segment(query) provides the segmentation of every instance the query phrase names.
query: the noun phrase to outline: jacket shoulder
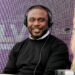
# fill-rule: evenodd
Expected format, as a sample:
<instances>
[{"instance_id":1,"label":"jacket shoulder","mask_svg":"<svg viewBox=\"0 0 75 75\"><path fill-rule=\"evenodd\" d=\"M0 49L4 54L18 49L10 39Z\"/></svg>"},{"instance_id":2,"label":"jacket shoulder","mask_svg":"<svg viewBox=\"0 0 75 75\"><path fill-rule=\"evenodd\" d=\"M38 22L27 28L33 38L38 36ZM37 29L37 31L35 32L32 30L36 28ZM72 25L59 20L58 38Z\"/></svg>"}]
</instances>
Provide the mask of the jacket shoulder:
<instances>
[{"instance_id":1,"label":"jacket shoulder","mask_svg":"<svg viewBox=\"0 0 75 75\"><path fill-rule=\"evenodd\" d=\"M21 50L22 46L27 44L28 39L26 39L20 42L17 42L13 47L11 51L11 53L14 52L12 53L17 53Z\"/></svg>"},{"instance_id":2,"label":"jacket shoulder","mask_svg":"<svg viewBox=\"0 0 75 75\"><path fill-rule=\"evenodd\" d=\"M67 50L68 50L68 47L66 43L62 40L52 35L48 35L50 36L49 42L52 48L54 49L55 48L59 48L63 47L64 48ZM63 49L62 48L62 50L63 50Z\"/></svg>"},{"instance_id":3,"label":"jacket shoulder","mask_svg":"<svg viewBox=\"0 0 75 75\"><path fill-rule=\"evenodd\" d=\"M62 40L52 35L48 35L50 36L50 41L51 41L58 44L60 43L66 45L66 43Z\"/></svg>"}]
</instances>

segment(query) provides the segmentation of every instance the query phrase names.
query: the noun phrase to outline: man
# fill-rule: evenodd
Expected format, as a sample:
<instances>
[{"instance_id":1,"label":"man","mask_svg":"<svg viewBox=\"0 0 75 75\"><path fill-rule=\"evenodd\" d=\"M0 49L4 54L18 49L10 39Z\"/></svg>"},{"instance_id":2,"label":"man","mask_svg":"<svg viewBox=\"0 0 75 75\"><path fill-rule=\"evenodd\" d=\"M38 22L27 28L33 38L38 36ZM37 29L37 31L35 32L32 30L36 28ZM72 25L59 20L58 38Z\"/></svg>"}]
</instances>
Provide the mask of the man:
<instances>
[{"instance_id":1,"label":"man","mask_svg":"<svg viewBox=\"0 0 75 75\"><path fill-rule=\"evenodd\" d=\"M60 69L66 69L69 64L69 60L68 49L66 45L67 44L65 44L60 40L50 34L49 33L49 28L50 28L52 24L51 13L49 9L41 5L37 5L30 7L27 12L25 16L24 24L28 27L29 33L30 33L28 38L25 40L21 42L16 44L13 48L10 54L8 62L4 70L4 73L18 74L31 75L53 75L55 70Z\"/></svg>"}]
</instances>

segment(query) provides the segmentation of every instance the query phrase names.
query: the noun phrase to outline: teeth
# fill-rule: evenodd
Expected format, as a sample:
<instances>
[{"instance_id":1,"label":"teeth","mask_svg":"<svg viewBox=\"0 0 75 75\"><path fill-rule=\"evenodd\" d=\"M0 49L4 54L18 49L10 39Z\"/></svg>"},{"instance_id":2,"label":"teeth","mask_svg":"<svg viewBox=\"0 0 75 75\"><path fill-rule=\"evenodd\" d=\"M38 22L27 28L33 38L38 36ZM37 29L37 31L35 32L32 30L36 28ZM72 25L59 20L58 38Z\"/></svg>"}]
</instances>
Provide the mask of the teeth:
<instances>
[{"instance_id":1,"label":"teeth","mask_svg":"<svg viewBox=\"0 0 75 75\"><path fill-rule=\"evenodd\" d=\"M40 32L40 29L33 29L34 32Z\"/></svg>"},{"instance_id":2,"label":"teeth","mask_svg":"<svg viewBox=\"0 0 75 75\"><path fill-rule=\"evenodd\" d=\"M34 29L35 31L39 31L39 29Z\"/></svg>"}]
</instances>

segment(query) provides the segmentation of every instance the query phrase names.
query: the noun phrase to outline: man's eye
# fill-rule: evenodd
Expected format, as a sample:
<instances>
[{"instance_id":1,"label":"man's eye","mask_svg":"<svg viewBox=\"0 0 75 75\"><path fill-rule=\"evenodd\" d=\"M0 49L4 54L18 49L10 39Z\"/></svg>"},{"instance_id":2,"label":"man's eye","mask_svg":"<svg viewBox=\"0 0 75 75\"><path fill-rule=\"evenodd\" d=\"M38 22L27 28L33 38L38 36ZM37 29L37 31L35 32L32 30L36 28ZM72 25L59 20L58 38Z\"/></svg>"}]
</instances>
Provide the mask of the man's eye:
<instances>
[{"instance_id":1,"label":"man's eye","mask_svg":"<svg viewBox=\"0 0 75 75\"><path fill-rule=\"evenodd\" d=\"M42 18L38 20L41 22L44 22L45 20L46 19Z\"/></svg>"},{"instance_id":2,"label":"man's eye","mask_svg":"<svg viewBox=\"0 0 75 75\"><path fill-rule=\"evenodd\" d=\"M28 20L30 21L31 22L32 22L36 19L32 18Z\"/></svg>"}]
</instances>

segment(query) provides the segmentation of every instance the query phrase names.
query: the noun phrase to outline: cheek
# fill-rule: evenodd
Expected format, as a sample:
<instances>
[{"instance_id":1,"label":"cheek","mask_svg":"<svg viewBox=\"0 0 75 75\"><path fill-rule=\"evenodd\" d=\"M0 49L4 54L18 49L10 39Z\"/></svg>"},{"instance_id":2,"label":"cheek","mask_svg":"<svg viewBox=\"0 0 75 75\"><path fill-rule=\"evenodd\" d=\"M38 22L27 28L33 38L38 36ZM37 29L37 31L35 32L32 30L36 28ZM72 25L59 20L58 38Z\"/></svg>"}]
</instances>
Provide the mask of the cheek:
<instances>
[{"instance_id":1,"label":"cheek","mask_svg":"<svg viewBox=\"0 0 75 75\"><path fill-rule=\"evenodd\" d=\"M30 27L31 27L32 23L28 20L27 21L27 26Z\"/></svg>"},{"instance_id":2,"label":"cheek","mask_svg":"<svg viewBox=\"0 0 75 75\"><path fill-rule=\"evenodd\" d=\"M28 28L31 28L32 24L30 23L28 23Z\"/></svg>"},{"instance_id":3,"label":"cheek","mask_svg":"<svg viewBox=\"0 0 75 75\"><path fill-rule=\"evenodd\" d=\"M46 22L42 24L41 23L41 27L46 28L44 27L48 27L48 23Z\"/></svg>"},{"instance_id":4,"label":"cheek","mask_svg":"<svg viewBox=\"0 0 75 75\"><path fill-rule=\"evenodd\" d=\"M31 30L31 26L28 26L28 30L30 31Z\"/></svg>"}]
</instances>

